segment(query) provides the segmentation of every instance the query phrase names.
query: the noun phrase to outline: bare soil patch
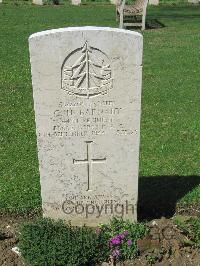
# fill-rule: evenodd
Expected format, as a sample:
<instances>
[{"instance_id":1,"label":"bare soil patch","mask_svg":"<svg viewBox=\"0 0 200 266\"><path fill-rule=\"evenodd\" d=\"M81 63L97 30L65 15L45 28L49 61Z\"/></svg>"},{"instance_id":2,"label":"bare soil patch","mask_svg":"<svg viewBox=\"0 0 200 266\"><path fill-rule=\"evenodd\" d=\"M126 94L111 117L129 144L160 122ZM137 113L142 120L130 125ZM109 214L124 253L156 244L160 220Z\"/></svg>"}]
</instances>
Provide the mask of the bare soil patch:
<instances>
[{"instance_id":1,"label":"bare soil patch","mask_svg":"<svg viewBox=\"0 0 200 266\"><path fill-rule=\"evenodd\" d=\"M116 266L147 266L151 265L160 266L200 266L200 249L196 248L188 236L185 235L184 232L177 228L170 219L168 219L164 218L154 220L149 222L150 230L149 234L145 237L143 239L139 239L137 244L138 244L139 251L138 258L132 261L128 261L123 263L117 263ZM110 263L103 263L102 266L107 266L113 265Z\"/></svg>"},{"instance_id":2,"label":"bare soil patch","mask_svg":"<svg viewBox=\"0 0 200 266\"><path fill-rule=\"evenodd\" d=\"M22 260L21 257L14 252L13 253L12 248L17 247L19 241L18 236L18 231L20 226L23 222L28 221L34 218L34 215L26 216L16 216L5 214L0 214L0 266L21 266L25 265Z\"/></svg>"}]
</instances>

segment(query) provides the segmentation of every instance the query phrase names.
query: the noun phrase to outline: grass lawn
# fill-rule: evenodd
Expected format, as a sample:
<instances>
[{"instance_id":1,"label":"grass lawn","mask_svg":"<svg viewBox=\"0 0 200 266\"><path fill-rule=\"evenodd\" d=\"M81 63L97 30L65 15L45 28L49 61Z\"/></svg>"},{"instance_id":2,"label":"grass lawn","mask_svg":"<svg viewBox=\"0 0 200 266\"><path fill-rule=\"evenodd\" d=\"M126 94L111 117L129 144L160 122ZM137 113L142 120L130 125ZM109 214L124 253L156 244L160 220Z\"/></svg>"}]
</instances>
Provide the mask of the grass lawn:
<instances>
[{"instance_id":1,"label":"grass lawn","mask_svg":"<svg viewBox=\"0 0 200 266\"><path fill-rule=\"evenodd\" d=\"M162 194L164 190L177 194L174 198L183 204L200 203L200 181L196 181L192 187L190 183L195 178L200 180L200 110L199 106L200 100L199 84L200 63L199 65L200 52L199 48L200 38L199 28L200 24L200 7L191 6L175 7L160 6L147 8L147 20L157 19L167 27L155 30L148 30L144 32L143 88L142 105L141 147L140 176L160 180L161 188L154 182L152 187L140 187L140 190L154 193L154 188ZM9 211L16 213L21 213L40 208L41 204L34 118L32 91L28 47L28 38L32 33L43 30L62 27L91 25L117 27L115 20L115 7L110 5L92 4L78 7L68 6L49 6L39 7L28 4L13 5L8 3L0 6L0 99L1 103L0 116L1 121L0 128L1 153L0 160L0 212ZM180 175L175 187L172 181L176 179ZM172 185L167 186L168 179ZM180 189L184 193L178 193Z\"/></svg>"}]
</instances>

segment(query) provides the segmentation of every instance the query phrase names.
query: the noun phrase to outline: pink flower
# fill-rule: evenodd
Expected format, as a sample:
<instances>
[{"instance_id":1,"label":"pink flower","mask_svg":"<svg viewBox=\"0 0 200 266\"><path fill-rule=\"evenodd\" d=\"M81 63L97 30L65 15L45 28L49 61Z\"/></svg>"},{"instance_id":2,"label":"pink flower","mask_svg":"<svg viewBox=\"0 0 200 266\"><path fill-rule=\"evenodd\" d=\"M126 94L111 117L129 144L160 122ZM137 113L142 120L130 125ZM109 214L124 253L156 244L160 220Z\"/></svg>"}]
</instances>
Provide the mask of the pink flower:
<instances>
[{"instance_id":1,"label":"pink flower","mask_svg":"<svg viewBox=\"0 0 200 266\"><path fill-rule=\"evenodd\" d=\"M128 240L127 242L128 246L131 246L132 244L132 240Z\"/></svg>"},{"instance_id":2,"label":"pink flower","mask_svg":"<svg viewBox=\"0 0 200 266\"><path fill-rule=\"evenodd\" d=\"M124 236L127 236L129 234L128 230L126 230L123 232Z\"/></svg>"},{"instance_id":3,"label":"pink flower","mask_svg":"<svg viewBox=\"0 0 200 266\"><path fill-rule=\"evenodd\" d=\"M112 251L112 256L115 257L119 257L120 253L121 252L117 249L116 249Z\"/></svg>"},{"instance_id":4,"label":"pink flower","mask_svg":"<svg viewBox=\"0 0 200 266\"><path fill-rule=\"evenodd\" d=\"M110 241L110 246L115 245L117 245L121 243L121 240L119 236L117 236L113 237Z\"/></svg>"},{"instance_id":5,"label":"pink flower","mask_svg":"<svg viewBox=\"0 0 200 266\"><path fill-rule=\"evenodd\" d=\"M125 235L123 234L119 234L119 238L122 239L124 239Z\"/></svg>"}]
</instances>

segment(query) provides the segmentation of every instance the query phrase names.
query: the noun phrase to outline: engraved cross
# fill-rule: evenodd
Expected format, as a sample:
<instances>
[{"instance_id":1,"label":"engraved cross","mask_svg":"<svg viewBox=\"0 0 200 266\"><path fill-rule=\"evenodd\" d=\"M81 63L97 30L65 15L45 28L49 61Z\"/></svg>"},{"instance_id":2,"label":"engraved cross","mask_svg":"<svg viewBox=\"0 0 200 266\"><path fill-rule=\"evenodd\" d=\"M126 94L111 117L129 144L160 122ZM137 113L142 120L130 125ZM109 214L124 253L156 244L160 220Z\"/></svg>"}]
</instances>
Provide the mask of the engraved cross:
<instances>
[{"instance_id":1,"label":"engraved cross","mask_svg":"<svg viewBox=\"0 0 200 266\"><path fill-rule=\"evenodd\" d=\"M92 159L91 156L91 143L93 143L93 141L85 141L85 142L87 146L86 149L87 147L87 158L82 160L73 159L73 164L86 164L87 166L87 178L88 176L87 185L87 191L91 191L90 187L92 167L93 164L98 163L104 163L106 160L106 158L96 159Z\"/></svg>"}]
</instances>

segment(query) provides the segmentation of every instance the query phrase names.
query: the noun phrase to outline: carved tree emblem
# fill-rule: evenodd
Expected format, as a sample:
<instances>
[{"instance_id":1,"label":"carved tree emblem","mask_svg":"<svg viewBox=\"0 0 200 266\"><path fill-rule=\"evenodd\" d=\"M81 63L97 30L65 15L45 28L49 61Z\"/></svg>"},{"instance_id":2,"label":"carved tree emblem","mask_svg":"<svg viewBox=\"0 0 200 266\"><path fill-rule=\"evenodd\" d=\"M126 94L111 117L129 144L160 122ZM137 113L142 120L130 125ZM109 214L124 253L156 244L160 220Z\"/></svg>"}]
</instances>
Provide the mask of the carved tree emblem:
<instances>
[{"instance_id":1,"label":"carved tree emblem","mask_svg":"<svg viewBox=\"0 0 200 266\"><path fill-rule=\"evenodd\" d=\"M103 95L107 93L113 86L113 82L111 66L107 55L100 50L96 48L89 46L87 40L83 46L83 47L77 49L68 55L64 61L62 66L61 81L62 81L61 88L66 91L70 95L75 95L81 97L90 98L99 95Z\"/></svg>"}]
</instances>

